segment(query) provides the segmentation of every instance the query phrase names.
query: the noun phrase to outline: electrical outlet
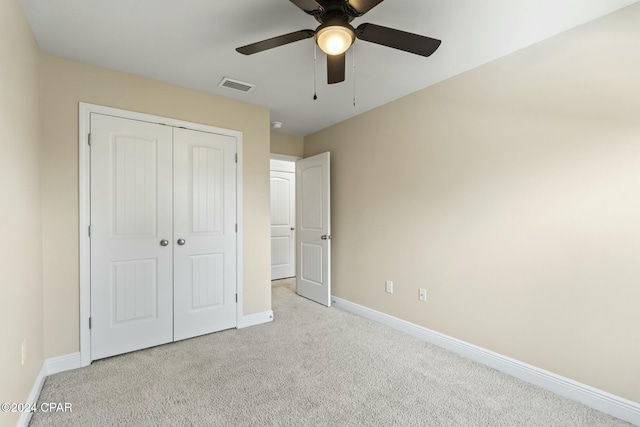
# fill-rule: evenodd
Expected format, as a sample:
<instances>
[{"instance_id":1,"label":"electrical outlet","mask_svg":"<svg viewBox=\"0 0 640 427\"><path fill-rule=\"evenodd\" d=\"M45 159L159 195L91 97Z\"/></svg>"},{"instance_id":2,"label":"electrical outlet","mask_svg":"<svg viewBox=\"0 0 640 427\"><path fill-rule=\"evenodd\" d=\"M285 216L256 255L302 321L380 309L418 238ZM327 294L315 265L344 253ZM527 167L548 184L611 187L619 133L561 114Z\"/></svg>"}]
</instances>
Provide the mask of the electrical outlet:
<instances>
[{"instance_id":1,"label":"electrical outlet","mask_svg":"<svg viewBox=\"0 0 640 427\"><path fill-rule=\"evenodd\" d=\"M393 293L393 282L389 280L386 280L385 285L385 289L387 293Z\"/></svg>"},{"instance_id":2,"label":"electrical outlet","mask_svg":"<svg viewBox=\"0 0 640 427\"><path fill-rule=\"evenodd\" d=\"M422 301L426 301L427 299L427 293L426 289L422 288L420 288L419 291L419 300Z\"/></svg>"},{"instance_id":3,"label":"electrical outlet","mask_svg":"<svg viewBox=\"0 0 640 427\"><path fill-rule=\"evenodd\" d=\"M24 339L21 345L21 360L22 366L24 366L26 362L27 358L27 343L26 339Z\"/></svg>"}]
</instances>

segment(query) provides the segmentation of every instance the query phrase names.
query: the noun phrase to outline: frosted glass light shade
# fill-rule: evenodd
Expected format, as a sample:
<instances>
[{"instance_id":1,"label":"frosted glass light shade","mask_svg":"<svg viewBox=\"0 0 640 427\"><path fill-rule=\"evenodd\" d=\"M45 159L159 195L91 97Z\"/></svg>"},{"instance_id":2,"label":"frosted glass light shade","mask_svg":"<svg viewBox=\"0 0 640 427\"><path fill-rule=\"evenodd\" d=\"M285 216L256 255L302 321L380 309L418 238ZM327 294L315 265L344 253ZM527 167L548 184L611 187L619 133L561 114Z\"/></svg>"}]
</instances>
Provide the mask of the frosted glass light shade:
<instances>
[{"instance_id":1,"label":"frosted glass light shade","mask_svg":"<svg viewBox=\"0 0 640 427\"><path fill-rule=\"evenodd\" d=\"M353 43L355 36L352 30L349 28L341 26L328 26L321 29L317 32L316 39L318 45L327 55L338 55L344 53Z\"/></svg>"}]
</instances>

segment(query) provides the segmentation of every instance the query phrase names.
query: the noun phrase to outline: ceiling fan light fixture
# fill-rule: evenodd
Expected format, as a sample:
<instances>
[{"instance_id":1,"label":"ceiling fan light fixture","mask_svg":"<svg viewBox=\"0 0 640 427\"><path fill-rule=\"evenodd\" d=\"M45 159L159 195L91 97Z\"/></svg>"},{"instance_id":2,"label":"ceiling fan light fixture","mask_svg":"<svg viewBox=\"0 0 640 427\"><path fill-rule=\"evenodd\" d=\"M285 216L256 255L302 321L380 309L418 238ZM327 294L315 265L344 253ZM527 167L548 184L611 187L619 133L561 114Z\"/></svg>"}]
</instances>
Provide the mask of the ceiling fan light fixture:
<instances>
[{"instance_id":1,"label":"ceiling fan light fixture","mask_svg":"<svg viewBox=\"0 0 640 427\"><path fill-rule=\"evenodd\" d=\"M319 47L328 55L338 55L343 53L348 50L355 40L355 33L350 27L339 25L329 25L331 26L326 26L318 30L316 34L316 41Z\"/></svg>"}]
</instances>

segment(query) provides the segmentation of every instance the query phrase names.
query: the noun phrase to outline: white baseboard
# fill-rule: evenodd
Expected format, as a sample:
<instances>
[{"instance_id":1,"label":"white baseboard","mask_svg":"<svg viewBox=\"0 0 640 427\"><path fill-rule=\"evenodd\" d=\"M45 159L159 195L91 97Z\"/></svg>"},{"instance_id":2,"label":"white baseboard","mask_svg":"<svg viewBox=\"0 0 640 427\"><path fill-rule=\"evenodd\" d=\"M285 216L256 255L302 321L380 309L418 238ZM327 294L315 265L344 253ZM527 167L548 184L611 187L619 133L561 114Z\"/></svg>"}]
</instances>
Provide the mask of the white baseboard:
<instances>
[{"instance_id":1,"label":"white baseboard","mask_svg":"<svg viewBox=\"0 0 640 427\"><path fill-rule=\"evenodd\" d=\"M344 310L380 323L458 354L565 397L579 402L585 405L633 424L640 427L640 403L634 402L522 362L463 341L400 319L354 303L337 297L331 297L335 306Z\"/></svg>"},{"instance_id":2,"label":"white baseboard","mask_svg":"<svg viewBox=\"0 0 640 427\"><path fill-rule=\"evenodd\" d=\"M80 368L80 352L47 359L43 363L40 371L35 381L31 391L25 403L35 405L37 402L43 386L46 376L65 371ZM17 426L20 427L27 427L30 421L32 414L31 412L23 412L20 417Z\"/></svg>"},{"instance_id":3,"label":"white baseboard","mask_svg":"<svg viewBox=\"0 0 640 427\"><path fill-rule=\"evenodd\" d=\"M29 395L25 403L29 403L31 406L36 404L43 386L47 374L46 371L46 361L43 363ZM32 412L22 412L17 425L19 427L27 427L29 423L32 416Z\"/></svg>"},{"instance_id":4,"label":"white baseboard","mask_svg":"<svg viewBox=\"0 0 640 427\"><path fill-rule=\"evenodd\" d=\"M46 359L46 371L47 375L50 375L61 372L79 368L81 367L81 361L80 354L81 353L77 352L57 357Z\"/></svg>"},{"instance_id":5,"label":"white baseboard","mask_svg":"<svg viewBox=\"0 0 640 427\"><path fill-rule=\"evenodd\" d=\"M270 322L274 320L273 310L257 313L251 315L243 316L240 321L237 328L239 329L257 325Z\"/></svg>"}]
</instances>

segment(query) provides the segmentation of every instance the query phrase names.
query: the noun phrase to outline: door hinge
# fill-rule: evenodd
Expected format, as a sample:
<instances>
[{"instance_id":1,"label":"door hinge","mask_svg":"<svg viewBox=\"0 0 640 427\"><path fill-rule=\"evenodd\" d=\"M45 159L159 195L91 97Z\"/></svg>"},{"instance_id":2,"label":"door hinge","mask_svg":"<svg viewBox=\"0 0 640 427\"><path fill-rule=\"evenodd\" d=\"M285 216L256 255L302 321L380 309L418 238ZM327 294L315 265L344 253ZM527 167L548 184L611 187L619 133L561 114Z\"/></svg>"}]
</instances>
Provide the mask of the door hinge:
<instances>
[{"instance_id":1,"label":"door hinge","mask_svg":"<svg viewBox=\"0 0 640 427\"><path fill-rule=\"evenodd\" d=\"M236 292L235 296L236 304L238 301L238 295Z\"/></svg>"},{"instance_id":2,"label":"door hinge","mask_svg":"<svg viewBox=\"0 0 640 427\"><path fill-rule=\"evenodd\" d=\"M238 153L235 153L235 162L238 163Z\"/></svg>"},{"instance_id":3,"label":"door hinge","mask_svg":"<svg viewBox=\"0 0 640 427\"><path fill-rule=\"evenodd\" d=\"M91 225L89 225L88 228L88 236L90 239L91 235Z\"/></svg>"},{"instance_id":4,"label":"door hinge","mask_svg":"<svg viewBox=\"0 0 640 427\"><path fill-rule=\"evenodd\" d=\"M89 329L92 329L92 319L93 318L89 317Z\"/></svg>"},{"instance_id":5,"label":"door hinge","mask_svg":"<svg viewBox=\"0 0 640 427\"><path fill-rule=\"evenodd\" d=\"M89 133L88 136L88 145L91 146L91 133Z\"/></svg>"},{"instance_id":6,"label":"door hinge","mask_svg":"<svg viewBox=\"0 0 640 427\"><path fill-rule=\"evenodd\" d=\"M236 222L235 227L235 231L237 234L238 230L238 225Z\"/></svg>"}]
</instances>

